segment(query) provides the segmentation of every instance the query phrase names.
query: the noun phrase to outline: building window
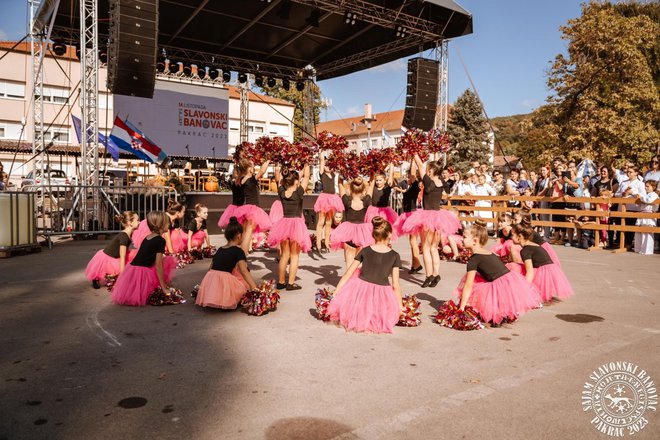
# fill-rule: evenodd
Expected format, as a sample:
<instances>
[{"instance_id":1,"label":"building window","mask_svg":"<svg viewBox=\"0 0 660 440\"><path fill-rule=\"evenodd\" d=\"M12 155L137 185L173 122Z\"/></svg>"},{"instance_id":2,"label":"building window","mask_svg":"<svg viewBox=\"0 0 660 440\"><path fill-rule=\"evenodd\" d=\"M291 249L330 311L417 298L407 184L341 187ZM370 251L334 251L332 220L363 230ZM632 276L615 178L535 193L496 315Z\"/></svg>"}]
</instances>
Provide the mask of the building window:
<instances>
[{"instance_id":1,"label":"building window","mask_svg":"<svg viewBox=\"0 0 660 440\"><path fill-rule=\"evenodd\" d=\"M67 129L63 128L51 128L50 130L44 133L43 138L44 142L65 143L69 143L69 134Z\"/></svg>"},{"instance_id":2,"label":"building window","mask_svg":"<svg viewBox=\"0 0 660 440\"><path fill-rule=\"evenodd\" d=\"M231 131L238 132L240 128L240 121L234 119L230 119L229 122L229 130Z\"/></svg>"},{"instance_id":3,"label":"building window","mask_svg":"<svg viewBox=\"0 0 660 440\"><path fill-rule=\"evenodd\" d=\"M289 136L289 126L284 124L270 123L269 126L269 135L286 137Z\"/></svg>"},{"instance_id":4,"label":"building window","mask_svg":"<svg viewBox=\"0 0 660 440\"><path fill-rule=\"evenodd\" d=\"M99 92L99 99L98 104L99 108L105 109L109 109L112 108L112 102L111 95L110 95L106 93Z\"/></svg>"},{"instance_id":5,"label":"building window","mask_svg":"<svg viewBox=\"0 0 660 440\"><path fill-rule=\"evenodd\" d=\"M21 99L25 99L25 84L16 82L8 81L0 81L0 98Z\"/></svg>"},{"instance_id":6,"label":"building window","mask_svg":"<svg viewBox=\"0 0 660 440\"><path fill-rule=\"evenodd\" d=\"M264 134L264 126L260 125L254 125L250 124L249 126L248 124L248 133Z\"/></svg>"},{"instance_id":7,"label":"building window","mask_svg":"<svg viewBox=\"0 0 660 440\"><path fill-rule=\"evenodd\" d=\"M371 141L371 145L372 149L373 147L377 147L378 145L378 139L372 139Z\"/></svg>"},{"instance_id":8,"label":"building window","mask_svg":"<svg viewBox=\"0 0 660 440\"><path fill-rule=\"evenodd\" d=\"M350 141L350 147L355 148L357 148L357 141Z\"/></svg>"},{"instance_id":9,"label":"building window","mask_svg":"<svg viewBox=\"0 0 660 440\"><path fill-rule=\"evenodd\" d=\"M361 143L361 147L362 149L366 149L367 147L367 142L366 140L362 140Z\"/></svg>"},{"instance_id":10,"label":"building window","mask_svg":"<svg viewBox=\"0 0 660 440\"><path fill-rule=\"evenodd\" d=\"M4 126L0 126L0 138L5 138L5 128Z\"/></svg>"},{"instance_id":11,"label":"building window","mask_svg":"<svg viewBox=\"0 0 660 440\"><path fill-rule=\"evenodd\" d=\"M65 88L61 88L51 87L44 86L43 91L43 101L58 104L67 104L69 95L69 90ZM40 95L35 94L35 99Z\"/></svg>"},{"instance_id":12,"label":"building window","mask_svg":"<svg viewBox=\"0 0 660 440\"><path fill-rule=\"evenodd\" d=\"M7 121L0 121L0 139L19 139L22 129L22 125L19 123L14 123Z\"/></svg>"}]
</instances>

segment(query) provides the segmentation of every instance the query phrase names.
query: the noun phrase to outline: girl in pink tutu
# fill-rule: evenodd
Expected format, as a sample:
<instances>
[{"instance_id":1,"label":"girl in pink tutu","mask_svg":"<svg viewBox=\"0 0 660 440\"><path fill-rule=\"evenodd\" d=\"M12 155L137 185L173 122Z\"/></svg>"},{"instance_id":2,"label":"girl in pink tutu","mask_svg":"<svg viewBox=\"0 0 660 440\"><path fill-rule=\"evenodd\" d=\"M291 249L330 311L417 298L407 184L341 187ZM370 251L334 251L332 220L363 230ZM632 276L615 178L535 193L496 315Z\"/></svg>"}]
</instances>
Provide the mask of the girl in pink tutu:
<instances>
[{"instance_id":1,"label":"girl in pink tutu","mask_svg":"<svg viewBox=\"0 0 660 440\"><path fill-rule=\"evenodd\" d=\"M344 206L344 221L330 234L330 242L332 249L344 248L344 252L346 267L348 268L353 260L357 252L363 247L373 244L372 229L372 224L364 222L366 212L371 203L371 197L365 194L366 190L366 184L360 176L351 181L348 187L349 194L345 194L346 190L342 184L340 187L340 193L342 196L342 202Z\"/></svg>"},{"instance_id":2,"label":"girl in pink tutu","mask_svg":"<svg viewBox=\"0 0 660 440\"><path fill-rule=\"evenodd\" d=\"M398 217L393 227L399 236L406 235L403 231L403 226L406 220L411 216L413 212L417 210L417 201L420 191L421 192L416 163L412 162L407 175L407 187L403 189L399 187L394 187L395 191L403 193L402 198L402 213ZM418 234L409 234L409 241L412 257L411 267L408 271L409 274L418 273L422 268L419 247Z\"/></svg>"},{"instance_id":3,"label":"girl in pink tutu","mask_svg":"<svg viewBox=\"0 0 660 440\"><path fill-rule=\"evenodd\" d=\"M554 297L563 298L567 298L573 295L573 288L560 267L552 261L545 249L532 241L533 230L530 223L527 219L523 219L520 224L513 226L512 236L514 243L522 245L521 257L524 263L519 266L527 280L537 288L540 293L543 302L548 302Z\"/></svg>"},{"instance_id":4,"label":"girl in pink tutu","mask_svg":"<svg viewBox=\"0 0 660 440\"><path fill-rule=\"evenodd\" d=\"M258 172L255 175L254 166L251 160L243 159L238 164L239 169L240 183L242 185L244 194L244 205L236 210L236 216L238 220L242 225L244 230L241 246L246 254L251 251L252 237L254 232L261 232L268 231L272 225L268 216L260 206L260 196L259 181L265 174L269 165L269 160L265 161L260 167Z\"/></svg>"},{"instance_id":5,"label":"girl in pink tutu","mask_svg":"<svg viewBox=\"0 0 660 440\"><path fill-rule=\"evenodd\" d=\"M469 303L481 316L485 322L490 322L492 326L498 326L504 319L513 320L522 314L537 307L540 303L539 293L518 273L510 271L504 264L499 257L484 248L488 241L487 224L481 220L477 221L464 231L464 245L474 253L467 262L467 272L453 293L460 301L459 309L463 311Z\"/></svg>"},{"instance_id":6,"label":"girl in pink tutu","mask_svg":"<svg viewBox=\"0 0 660 440\"><path fill-rule=\"evenodd\" d=\"M491 250L494 254L498 255L505 264L511 262L518 263L522 263L520 256L520 246L513 243L511 236L512 228L513 227L511 214L507 212L499 215L498 222L497 242L492 246Z\"/></svg>"},{"instance_id":7,"label":"girl in pink tutu","mask_svg":"<svg viewBox=\"0 0 660 440\"><path fill-rule=\"evenodd\" d=\"M335 213L344 211L344 206L340 197L336 194L335 187L335 174L330 172L325 165L325 157L321 151L319 169L322 191L319 195L314 205L314 210L317 214L318 218L316 228L316 248L319 253L330 252L327 246L330 242L330 236L332 227L333 217ZM322 240L326 240L324 245Z\"/></svg>"},{"instance_id":8,"label":"girl in pink tutu","mask_svg":"<svg viewBox=\"0 0 660 440\"><path fill-rule=\"evenodd\" d=\"M206 221L208 217L208 208L202 204L196 204L194 208L196 216L187 223L187 247L189 252L196 250L201 250L205 243L207 247L211 247L210 238L208 234Z\"/></svg>"},{"instance_id":9,"label":"girl in pink tutu","mask_svg":"<svg viewBox=\"0 0 660 440\"><path fill-rule=\"evenodd\" d=\"M372 221L372 237L375 244L363 248L357 255L337 286L334 296L328 306L328 314L331 320L339 323L348 330L359 332L376 333L391 333L399 319L402 308L402 301L399 283L399 270L401 262L399 254L389 247L392 231L392 225L381 217L375 217ZM389 279L391 275L391 284ZM358 275L354 276L357 271Z\"/></svg>"},{"instance_id":10,"label":"girl in pink tutu","mask_svg":"<svg viewBox=\"0 0 660 440\"><path fill-rule=\"evenodd\" d=\"M237 217L237 210L244 205L245 198L243 186L241 184L241 178L239 174L239 169L238 164L235 164L229 185L232 195L232 202L223 212L218 222L218 227L224 230L227 226L231 217Z\"/></svg>"},{"instance_id":11,"label":"girl in pink tutu","mask_svg":"<svg viewBox=\"0 0 660 440\"><path fill-rule=\"evenodd\" d=\"M465 249L463 236L458 234L454 234L450 235L441 234L441 248L447 259L451 259L453 261L459 261L460 257L460 252Z\"/></svg>"},{"instance_id":12,"label":"girl in pink tutu","mask_svg":"<svg viewBox=\"0 0 660 440\"><path fill-rule=\"evenodd\" d=\"M210 269L204 277L200 285L196 300L196 304L203 307L209 307L225 309L235 309L246 292L250 289L255 289L256 285L249 271L245 253L240 246L242 239L243 229L235 216L229 220L224 233L227 244L216 251Z\"/></svg>"},{"instance_id":13,"label":"girl in pink tutu","mask_svg":"<svg viewBox=\"0 0 660 440\"><path fill-rule=\"evenodd\" d=\"M122 225L123 230L113 238L103 250L99 250L90 261L87 266L85 274L87 279L92 282L94 288L99 289L101 285L106 279L106 275L117 275L123 272L127 262L128 252L128 248L131 242L131 236L134 230L138 228L139 222L139 217L135 212L129 211L125 211L120 215L116 217L116 221Z\"/></svg>"},{"instance_id":14,"label":"girl in pink tutu","mask_svg":"<svg viewBox=\"0 0 660 440\"><path fill-rule=\"evenodd\" d=\"M163 292L167 292L167 284L170 280L177 263L175 257L165 256L166 242L162 236L168 229L170 225L170 219L165 212L149 212L146 219L151 232L143 241L134 259L119 276L112 290L112 301L118 305L141 306L146 306L149 296L156 288L161 287Z\"/></svg>"},{"instance_id":15,"label":"girl in pink tutu","mask_svg":"<svg viewBox=\"0 0 660 440\"><path fill-rule=\"evenodd\" d=\"M163 235L167 245L166 249L169 254L175 254L185 250L186 249L187 235L181 228L181 223L184 217L186 206L173 200L170 200L166 213L169 220L169 226L167 230Z\"/></svg>"},{"instance_id":16,"label":"girl in pink tutu","mask_svg":"<svg viewBox=\"0 0 660 440\"><path fill-rule=\"evenodd\" d=\"M369 194L372 199L372 205L367 210L365 222L370 222L374 217L379 216L384 218L393 225L397 222L398 216L394 210L390 207L390 200L394 179L393 173L395 168L390 164L388 167L388 172L387 176L383 173L379 173L372 176L369 188ZM392 241L396 240L398 235L396 229L393 229Z\"/></svg>"},{"instance_id":17,"label":"girl in pink tutu","mask_svg":"<svg viewBox=\"0 0 660 440\"><path fill-rule=\"evenodd\" d=\"M423 288L436 286L440 280L439 270L440 266L439 244L441 239L441 233L454 234L460 229L461 225L455 214L442 208L443 183L440 178L441 168L437 162L430 160L427 167L416 154L414 160L423 177L423 209L415 211L405 222L403 226L403 232L410 234L421 233L423 258L426 278L422 285Z\"/></svg>"},{"instance_id":18,"label":"girl in pink tutu","mask_svg":"<svg viewBox=\"0 0 660 440\"><path fill-rule=\"evenodd\" d=\"M305 221L302 216L304 189L308 186L310 173L309 166L305 165L302 179L300 179L297 171L292 170L287 173L282 180L282 184L278 189L278 194L283 206L283 217L271 228L268 241L270 246L280 246L281 254L278 266L278 278L277 289L285 289L289 291L302 289L300 285L295 283L301 251L308 252L311 248L311 241ZM287 265L289 268L288 283L286 273Z\"/></svg>"},{"instance_id":19,"label":"girl in pink tutu","mask_svg":"<svg viewBox=\"0 0 660 440\"><path fill-rule=\"evenodd\" d=\"M556 253L552 247L539 233L532 229L531 241L540 246L546 251L554 263L561 267L560 261ZM524 218L531 226L531 209L524 207L514 213L513 218L513 224L520 224ZM517 263L522 263L520 256L520 246L514 245L513 249L515 252L511 261Z\"/></svg>"}]
</instances>

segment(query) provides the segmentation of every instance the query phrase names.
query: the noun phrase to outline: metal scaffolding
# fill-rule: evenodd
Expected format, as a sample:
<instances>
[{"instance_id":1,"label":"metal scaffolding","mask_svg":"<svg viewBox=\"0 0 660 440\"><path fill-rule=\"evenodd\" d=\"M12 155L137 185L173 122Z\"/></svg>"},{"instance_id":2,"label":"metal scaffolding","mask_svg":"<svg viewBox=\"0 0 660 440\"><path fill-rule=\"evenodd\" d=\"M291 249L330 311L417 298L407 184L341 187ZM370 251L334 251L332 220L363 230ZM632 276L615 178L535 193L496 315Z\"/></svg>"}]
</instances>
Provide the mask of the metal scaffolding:
<instances>
[{"instance_id":1,"label":"metal scaffolding","mask_svg":"<svg viewBox=\"0 0 660 440\"><path fill-rule=\"evenodd\" d=\"M436 50L436 60L439 61L439 80L438 107L435 120L435 127L445 131L447 130L448 114L448 107L449 103L448 99L448 56L449 52L448 48L449 42L448 40L442 40Z\"/></svg>"},{"instance_id":2,"label":"metal scaffolding","mask_svg":"<svg viewBox=\"0 0 660 440\"><path fill-rule=\"evenodd\" d=\"M36 14L41 4L41 0L29 0L30 16L31 48L32 74L30 88L33 101L31 120L32 142L32 153L36 160L32 162L32 167L33 177L37 172L41 172L41 181L44 182L45 160L44 122L43 103L43 61L46 51L46 42L43 31L35 31L35 24ZM43 206L43 190L38 193L37 206Z\"/></svg>"},{"instance_id":3,"label":"metal scaffolding","mask_svg":"<svg viewBox=\"0 0 660 440\"><path fill-rule=\"evenodd\" d=\"M241 84L239 88L240 94L240 125L239 129L240 139L240 143L249 141L249 131L248 127L249 111L249 101L250 83L250 79L248 75L248 80Z\"/></svg>"}]
</instances>

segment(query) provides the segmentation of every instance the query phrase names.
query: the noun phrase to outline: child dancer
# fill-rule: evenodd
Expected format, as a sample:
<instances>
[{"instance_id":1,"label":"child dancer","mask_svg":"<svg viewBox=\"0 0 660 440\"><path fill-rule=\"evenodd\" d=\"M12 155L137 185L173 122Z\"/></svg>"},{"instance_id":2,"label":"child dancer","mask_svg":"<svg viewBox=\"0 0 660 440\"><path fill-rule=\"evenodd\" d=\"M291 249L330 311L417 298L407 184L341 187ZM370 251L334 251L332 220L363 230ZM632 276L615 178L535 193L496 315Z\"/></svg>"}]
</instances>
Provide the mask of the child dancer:
<instances>
[{"instance_id":1,"label":"child dancer","mask_svg":"<svg viewBox=\"0 0 660 440\"><path fill-rule=\"evenodd\" d=\"M249 289L256 289L256 285L248 269L245 253L240 246L242 239L243 229L236 217L232 217L228 222L224 233L227 243L224 247L219 248L213 257L213 261L209 270L201 282L196 299L196 304L203 307L210 307L226 309L235 309L243 296Z\"/></svg>"},{"instance_id":2,"label":"child dancer","mask_svg":"<svg viewBox=\"0 0 660 440\"><path fill-rule=\"evenodd\" d=\"M244 205L245 198L243 186L241 184L241 178L239 172L239 168L238 164L235 164L229 186L232 193L232 203L225 209L218 222L218 227L223 229L226 228L231 217L237 216L237 210Z\"/></svg>"},{"instance_id":3,"label":"child dancer","mask_svg":"<svg viewBox=\"0 0 660 440\"><path fill-rule=\"evenodd\" d=\"M537 307L541 302L538 292L518 273L510 271L504 264L498 256L484 248L488 241L486 223L481 220L477 220L468 228L464 232L464 245L474 253L467 262L467 273L454 291L454 295L460 299L459 309L463 311L468 303L478 311L484 321L498 326L505 318L511 320L516 319L519 315Z\"/></svg>"},{"instance_id":4,"label":"child dancer","mask_svg":"<svg viewBox=\"0 0 660 440\"><path fill-rule=\"evenodd\" d=\"M372 231L372 224L364 222L367 208L371 205L371 196L365 195L366 189L366 184L361 177L357 177L350 182L349 187L350 194L345 194L346 190L343 185L340 185L340 192L345 210L345 221L338 226L330 235L330 242L332 249L344 248L344 252L346 267L349 267L357 252L363 247L373 244Z\"/></svg>"},{"instance_id":5,"label":"child dancer","mask_svg":"<svg viewBox=\"0 0 660 440\"><path fill-rule=\"evenodd\" d=\"M99 289L101 285L101 281L105 281L107 275L117 275L123 272L127 262L128 248L131 242L131 236L134 230L138 228L139 222L139 217L135 212L129 211L125 211L120 215L116 217L116 221L122 225L123 230L113 238L103 250L99 250L90 261L87 266L85 274L87 279L92 282L94 288Z\"/></svg>"},{"instance_id":6,"label":"child dancer","mask_svg":"<svg viewBox=\"0 0 660 440\"><path fill-rule=\"evenodd\" d=\"M511 235L513 224L513 219L511 213L505 212L507 213L501 213L498 217L498 223L497 242L492 246L491 250L495 255L499 256L502 261L506 263L513 262L518 263L522 263L520 256L520 246L515 245L512 240Z\"/></svg>"},{"instance_id":7,"label":"child dancer","mask_svg":"<svg viewBox=\"0 0 660 440\"><path fill-rule=\"evenodd\" d=\"M207 247L211 247L210 238L208 234L206 221L208 217L208 208L202 204L196 204L194 208L195 210L196 216L188 222L187 227L188 232L187 241L187 247L189 252L196 250L200 250L205 243Z\"/></svg>"},{"instance_id":8,"label":"child dancer","mask_svg":"<svg viewBox=\"0 0 660 440\"><path fill-rule=\"evenodd\" d=\"M320 253L325 252L329 252L330 237L332 226L333 217L335 213L344 211L344 206L341 199L335 192L335 174L329 172L325 165L325 158L322 151L319 155L320 159L319 171L322 188L322 192L318 197L314 205L314 211L317 213L318 219L316 227L316 248ZM324 238L326 245L321 245Z\"/></svg>"},{"instance_id":9,"label":"child dancer","mask_svg":"<svg viewBox=\"0 0 660 440\"><path fill-rule=\"evenodd\" d=\"M186 206L170 199L166 213L169 220L169 228L163 235L167 245L166 248L169 254L176 254L186 249L186 245L187 235L181 230L181 223L185 215Z\"/></svg>"},{"instance_id":10,"label":"child dancer","mask_svg":"<svg viewBox=\"0 0 660 440\"><path fill-rule=\"evenodd\" d=\"M135 257L118 278L112 292L112 301L117 304L135 306L145 306L151 293L159 286L166 292L169 281L176 266L176 258L168 256L164 256L166 244L165 240L162 236L168 229L170 220L165 212L154 212L147 213L147 223L151 232L143 241Z\"/></svg>"},{"instance_id":11,"label":"child dancer","mask_svg":"<svg viewBox=\"0 0 660 440\"><path fill-rule=\"evenodd\" d=\"M392 232L391 224L381 217L375 217L372 221L373 239L375 244L365 247L359 252L338 284L333 298L328 306L328 312L330 320L338 322L348 330L359 332L380 333L391 333L392 329L399 319L402 306L402 302L399 281L400 255L388 246ZM353 276L356 271L360 271L358 276ZM388 279L391 275L391 283Z\"/></svg>"},{"instance_id":12,"label":"child dancer","mask_svg":"<svg viewBox=\"0 0 660 440\"><path fill-rule=\"evenodd\" d=\"M655 212L657 207L653 204L658 198L657 185L657 181L653 180L647 180L645 184L646 195L640 195L639 198L642 203L641 208L639 212L644 213L651 213ZM635 232L634 241L634 251L644 255L652 255L654 252L654 238L653 233L647 233ZM639 226L656 227L656 220L651 218L640 218L636 220L635 226Z\"/></svg>"},{"instance_id":13,"label":"child dancer","mask_svg":"<svg viewBox=\"0 0 660 440\"><path fill-rule=\"evenodd\" d=\"M237 218L244 228L243 239L241 246L246 254L251 251L252 238L253 232L260 232L269 230L272 225L268 216L260 206L260 197L259 180L266 172L269 165L269 161L264 162L260 167L259 172L255 174L253 164L250 160L244 159L239 162L239 174L241 177L241 184L243 188L245 198L243 206L236 211Z\"/></svg>"},{"instance_id":14,"label":"child dancer","mask_svg":"<svg viewBox=\"0 0 660 440\"><path fill-rule=\"evenodd\" d=\"M390 206L390 198L394 179L393 175L394 167L389 164L387 178L384 173L380 173L373 176L370 183L370 195L372 199L372 205L367 210L365 222L370 222L374 217L379 216L384 218L393 225L397 222L398 216L394 210ZM397 231L393 229L393 240L397 239Z\"/></svg>"},{"instance_id":15,"label":"child dancer","mask_svg":"<svg viewBox=\"0 0 660 440\"><path fill-rule=\"evenodd\" d=\"M270 246L280 246L281 254L278 266L278 278L277 289L285 289L289 291L298 290L302 287L295 283L301 250L307 253L311 248L311 240L302 214L304 191L309 181L310 170L308 165L305 165L302 180L296 171L290 171L282 180L282 184L277 191L283 206L283 218L276 223L271 229L268 242ZM286 272L287 264L289 268L288 284L286 280Z\"/></svg>"},{"instance_id":16,"label":"child dancer","mask_svg":"<svg viewBox=\"0 0 660 440\"><path fill-rule=\"evenodd\" d=\"M455 214L447 210L441 210L443 189L443 183L440 179L441 167L436 161L429 161L427 168L416 154L414 160L423 177L423 209L415 211L406 221L403 226L403 231L408 234L415 233L421 233L422 241L422 249L426 278L422 285L423 288L436 286L440 280L439 269L440 265L439 246L441 233L454 234L460 229L461 225Z\"/></svg>"},{"instance_id":17,"label":"child dancer","mask_svg":"<svg viewBox=\"0 0 660 440\"><path fill-rule=\"evenodd\" d=\"M528 281L536 286L540 293L543 302L548 302L554 297L567 298L573 295L573 291L572 286L559 266L554 263L545 250L531 240L533 233L530 222L524 218L521 223L514 226L512 232L512 238L514 242L522 246L521 255L523 262L522 267L522 271Z\"/></svg>"},{"instance_id":18,"label":"child dancer","mask_svg":"<svg viewBox=\"0 0 660 440\"><path fill-rule=\"evenodd\" d=\"M418 180L418 172L416 164L412 162L407 175L407 181L408 187L404 190L398 187L393 188L395 191L403 193L402 200L402 213L397 219L394 225L394 229L399 236L404 235L403 226L406 220L411 216L413 212L417 210L417 199L420 192L420 184ZM422 268L417 234L409 234L409 241L412 257L411 267L408 272L410 274L418 273Z\"/></svg>"},{"instance_id":19,"label":"child dancer","mask_svg":"<svg viewBox=\"0 0 660 440\"><path fill-rule=\"evenodd\" d=\"M556 253L552 247L539 233L532 229L532 234L531 241L540 246L546 251L554 263L561 267L560 261ZM516 211L513 216L513 224L519 224L524 220L531 225L531 210L527 207L523 206L520 210ZM514 245L513 248L515 252L515 258L510 259L512 262L519 263L523 262L519 258L519 251L518 246Z\"/></svg>"}]
</instances>

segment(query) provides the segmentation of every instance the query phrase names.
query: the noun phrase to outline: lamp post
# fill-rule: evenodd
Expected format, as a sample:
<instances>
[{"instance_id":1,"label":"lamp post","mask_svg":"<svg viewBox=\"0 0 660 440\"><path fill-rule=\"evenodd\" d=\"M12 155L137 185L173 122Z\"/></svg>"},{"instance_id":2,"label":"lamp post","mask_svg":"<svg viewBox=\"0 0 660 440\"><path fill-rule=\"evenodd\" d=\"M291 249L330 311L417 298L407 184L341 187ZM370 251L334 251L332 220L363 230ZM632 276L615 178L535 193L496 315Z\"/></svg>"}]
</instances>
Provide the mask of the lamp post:
<instances>
[{"instance_id":1,"label":"lamp post","mask_svg":"<svg viewBox=\"0 0 660 440\"><path fill-rule=\"evenodd\" d=\"M377 119L372 115L372 111L371 104L365 104L365 109L364 118L360 122L367 127L367 150L371 149L371 127L372 127L371 123Z\"/></svg>"}]
</instances>

